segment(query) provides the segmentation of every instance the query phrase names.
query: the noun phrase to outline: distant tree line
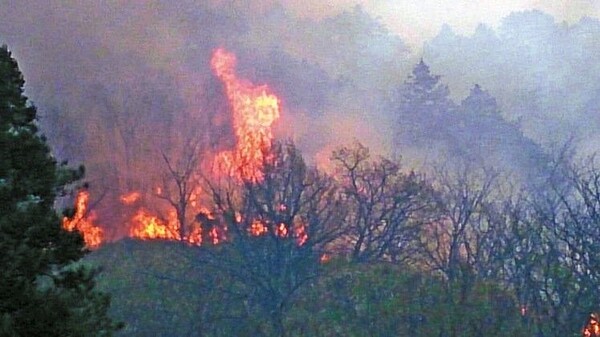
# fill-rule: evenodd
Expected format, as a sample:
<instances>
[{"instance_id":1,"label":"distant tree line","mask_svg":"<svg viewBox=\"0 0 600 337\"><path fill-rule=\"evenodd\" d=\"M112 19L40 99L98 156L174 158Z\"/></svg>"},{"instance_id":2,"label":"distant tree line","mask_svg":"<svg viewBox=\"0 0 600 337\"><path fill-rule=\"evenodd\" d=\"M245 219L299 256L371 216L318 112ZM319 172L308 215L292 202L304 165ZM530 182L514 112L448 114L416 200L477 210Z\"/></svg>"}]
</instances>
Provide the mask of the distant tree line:
<instances>
[{"instance_id":1,"label":"distant tree line","mask_svg":"<svg viewBox=\"0 0 600 337\"><path fill-rule=\"evenodd\" d=\"M306 165L292 143L275 143L265 158L264 181L235 183L234 178L206 179L201 184L210 195L213 219L209 224L225 232L226 239L214 245L208 236L201 248L165 243L165 249L154 260L159 267L136 259L147 248L130 240L121 244L132 251L129 270L121 270L111 278L111 269L107 265L106 291L130 278L161 293L173 285L184 284L184 290L160 296L186 296L185 307L196 307L182 317L176 314L178 325L193 335L208 336L391 336L577 336L587 314L597 308L599 252L600 174L592 158L579 164L560 155L549 164L544 186L533 186L509 174L471 162L440 165L421 173L404 169L398 161L371 155L368 149L359 143L340 148L332 154L333 171L326 174ZM144 292L136 295L125 294L128 304L117 304L116 312L126 321L148 299ZM125 330L124 335L145 335L138 322ZM96 257L101 264L109 253L101 250ZM258 236L250 230L259 223L263 232ZM177 304L169 309L179 313ZM206 215L194 221L207 221Z\"/></svg>"},{"instance_id":2,"label":"distant tree line","mask_svg":"<svg viewBox=\"0 0 600 337\"><path fill-rule=\"evenodd\" d=\"M587 314L597 308L600 226L600 173L593 158L577 163L566 150L556 153L524 152L522 157L538 167L536 174L508 171L503 163L487 167L481 157L496 155L504 132L521 135L523 149L533 146L520 132L517 125L505 122L494 99L477 84L459 107L448 98L448 91L421 61L391 104L398 110L399 122L413 124L412 134L398 134L398 149L406 137L425 142L442 142L452 135L459 144L473 137L480 148L464 154L448 143L450 157L418 172L404 168L399 160L370 155L369 149L357 142L332 152L332 172L325 173L307 165L293 142L278 142L266 150L263 181L238 181L233 177L196 175L188 166L197 162L197 151L186 154L179 164L163 154L166 169L164 188L183 225L200 222L205 230L204 245L196 248L165 243L165 262L142 263L136 259L147 248L127 240L123 247L132 250L128 269L114 268L115 278L106 277L103 289L115 292L114 283L130 279L159 293L173 284L183 285L179 291L160 296L187 296L185 307L190 311L182 315L177 305L162 303L173 313L171 322L190 335L209 336L391 336L577 336ZM115 313L130 322L132 312L154 310L143 304L154 300L142 293L124 295L127 303L116 301ZM198 187L207 193L207 212L189 215L190 192ZM431 130L419 130L423 117L437 120L436 131L449 133L440 138ZM137 319L122 334L143 336L149 330ZM97 257L101 264L108 252L99 251ZM462 131L481 130L481 134L466 134ZM222 233L216 245L214 233ZM525 153L538 155L528 158Z\"/></svg>"},{"instance_id":3,"label":"distant tree line","mask_svg":"<svg viewBox=\"0 0 600 337\"><path fill-rule=\"evenodd\" d=\"M542 168L535 179L482 165L476 158L495 151L493 133L461 135L461 130L484 129L500 123L507 133L520 132L516 126L502 121L495 100L477 84L459 107L449 100L448 91L422 61L390 104L399 115L398 121L411 124L410 133L399 135L399 149L404 139L438 143L455 136L457 143L474 136L482 148L421 172L404 169L399 160L372 156L362 143L340 148L332 154L333 171L326 173L306 164L294 143L278 142L266 150L263 179L257 182L193 174L198 151L190 151L178 162L163 154L166 169L163 183L172 193L160 195L176 209L183 239L187 226L199 221L205 229L202 247L190 247L176 243L163 243L154 257L143 253L152 249L128 240L119 255L111 255L110 245L92 256L108 273L99 277L103 289L116 295L113 314L129 323L122 335L203 336L489 336L576 336L588 312L597 309L600 257L600 172L593 157L579 163L562 153L529 158ZM0 281L0 333L7 336L99 336L110 335L121 327L107 316L109 297L94 290L95 271L79 261L86 252L80 234L64 231L53 207L55 199L81 178L81 174L56 163L36 126L36 112L23 94L23 78L6 47L0 49L0 156L0 260L3 272ZM206 214L189 214L196 183L206 192L210 207ZM434 130L422 129L421 119L434 119ZM151 329L158 321L172 325L166 330ZM184 300L173 303L170 297L183 295Z\"/></svg>"}]
</instances>

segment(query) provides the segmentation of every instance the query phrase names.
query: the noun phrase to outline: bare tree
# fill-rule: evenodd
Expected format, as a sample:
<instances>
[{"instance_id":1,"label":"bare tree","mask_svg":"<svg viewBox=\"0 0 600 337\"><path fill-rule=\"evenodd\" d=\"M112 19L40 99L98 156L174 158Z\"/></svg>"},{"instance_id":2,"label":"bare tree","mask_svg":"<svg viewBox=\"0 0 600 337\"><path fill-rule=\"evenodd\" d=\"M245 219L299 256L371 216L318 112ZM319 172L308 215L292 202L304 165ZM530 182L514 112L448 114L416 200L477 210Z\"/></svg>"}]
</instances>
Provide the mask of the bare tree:
<instances>
[{"instance_id":1,"label":"bare tree","mask_svg":"<svg viewBox=\"0 0 600 337\"><path fill-rule=\"evenodd\" d=\"M547 183L544 189L522 191L512 197L504 199L499 223L504 223L505 230L501 236L502 248L497 258L503 261L502 267L497 274L497 278L515 293L520 303L523 318L539 336L560 336L569 335L580 328L581 319L597 308L597 294L599 290L600 234L600 174L592 160L575 166L571 162L562 160L555 165L552 175L547 178Z\"/></svg>"},{"instance_id":2,"label":"bare tree","mask_svg":"<svg viewBox=\"0 0 600 337\"><path fill-rule=\"evenodd\" d=\"M263 169L260 180L229 177L206 181L206 189L211 194L214 205L214 213L224 233L225 241L209 249L202 262L226 272L232 279L245 286L247 309L259 313L260 319L266 319L270 324L259 329L254 334L272 336L285 336L284 319L285 313L291 304L298 289L318 275L321 256L326 253L328 244L338 236L344 215L338 193L332 180L316 170L306 166L299 152L293 144L277 143L265 150Z\"/></svg>"},{"instance_id":3,"label":"bare tree","mask_svg":"<svg viewBox=\"0 0 600 337\"><path fill-rule=\"evenodd\" d=\"M357 142L352 148L342 147L333 153L332 159L337 165L336 175L348 213L345 223L345 232L343 238L350 251L349 253L353 261L388 260L403 262L413 256L416 241L420 232L421 220L429 204L428 195L430 190L422 177L412 172L404 174L398 164L384 158L372 161L368 149Z\"/></svg>"},{"instance_id":4,"label":"bare tree","mask_svg":"<svg viewBox=\"0 0 600 337\"><path fill-rule=\"evenodd\" d=\"M179 157L175 160L167 155L164 151L160 151L166 170L162 178L163 182L159 192L155 194L157 197L166 201L175 209L179 226L179 231L178 235L180 240L187 241L191 229L189 219L193 219L193 214L190 214L191 203L198 202L200 183L200 178L198 174L199 166L199 162L200 144L198 140L188 139Z\"/></svg>"},{"instance_id":5,"label":"bare tree","mask_svg":"<svg viewBox=\"0 0 600 337\"><path fill-rule=\"evenodd\" d=\"M564 163L560 170L555 171L560 175L560 179L551 179L550 190L543 198L538 198L535 205L538 224L544 229L543 243L544 253L542 274L539 290L541 308L558 332L565 334L579 326L573 324L590 312L597 309L597 295L600 290L600 222L600 173L593 157L580 164Z\"/></svg>"},{"instance_id":6,"label":"bare tree","mask_svg":"<svg viewBox=\"0 0 600 337\"><path fill-rule=\"evenodd\" d=\"M475 274L482 276L493 272L491 262L494 256L495 238L497 231L495 220L496 215L491 198L498 176L495 172L485 169L473 169L468 164L452 169L436 167L432 183L436 191L436 214L433 219L426 227L424 234L420 237L422 261L425 266L434 271L441 272L449 282L462 281L466 287L473 283Z\"/></svg>"}]
</instances>

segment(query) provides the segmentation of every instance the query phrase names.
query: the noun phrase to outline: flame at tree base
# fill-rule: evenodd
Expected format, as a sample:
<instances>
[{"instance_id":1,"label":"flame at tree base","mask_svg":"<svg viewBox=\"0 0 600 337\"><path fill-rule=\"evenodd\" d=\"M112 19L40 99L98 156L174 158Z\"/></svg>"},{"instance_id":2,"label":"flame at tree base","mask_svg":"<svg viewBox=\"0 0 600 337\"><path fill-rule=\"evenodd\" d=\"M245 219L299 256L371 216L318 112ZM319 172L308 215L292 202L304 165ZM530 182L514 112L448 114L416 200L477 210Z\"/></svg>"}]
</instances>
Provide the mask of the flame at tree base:
<instances>
[{"instance_id":1,"label":"flame at tree base","mask_svg":"<svg viewBox=\"0 0 600 337\"><path fill-rule=\"evenodd\" d=\"M210 64L215 76L222 81L232 114L234 134L236 139L236 144L233 149L217 153L212 162L217 176L225 175L234 178L239 182L260 183L264 178L264 164L270 160L273 135L271 127L280 118L280 99L272 93L267 85L255 85L248 81L237 77L235 68L237 62L235 54L219 47L213 53ZM193 205L194 211L199 212L194 221L189 221L182 230L176 210L169 211L165 220L146 208L138 208L130 220L126 221L129 227L128 236L145 240L164 240L181 241L194 245L201 245L203 241L218 244L226 240L227 224L199 211L202 205ZM104 239L102 229L92 224L96 219L94 212L86 213L90 193L82 191L78 194L76 202L76 213L72 219L63 218L63 227L69 230L77 229L83 233L87 247L96 249ZM272 232L276 237L294 239L298 245L303 245L308 239L305 226L301 224L288 224L266 225L258 220L253 220L247 230L251 236L260 236ZM118 198L123 206L132 207L141 203L142 194L137 191L127 193ZM239 215L232 225L241 225L243 216Z\"/></svg>"},{"instance_id":2,"label":"flame at tree base","mask_svg":"<svg viewBox=\"0 0 600 337\"><path fill-rule=\"evenodd\" d=\"M129 234L132 237L143 239L148 239L181 240L179 229L179 224L174 211L169 212L167 221L162 220L157 216L153 215L144 208L138 210L132 220L132 225Z\"/></svg>"},{"instance_id":3,"label":"flame at tree base","mask_svg":"<svg viewBox=\"0 0 600 337\"><path fill-rule=\"evenodd\" d=\"M76 197L75 206L75 212L72 218L64 217L62 220L62 226L65 230L70 231L78 230L82 235L85 243L88 248L97 248L104 242L104 234L103 229L93 224L97 218L94 212L88 212L89 196L89 191L79 191Z\"/></svg>"}]
</instances>

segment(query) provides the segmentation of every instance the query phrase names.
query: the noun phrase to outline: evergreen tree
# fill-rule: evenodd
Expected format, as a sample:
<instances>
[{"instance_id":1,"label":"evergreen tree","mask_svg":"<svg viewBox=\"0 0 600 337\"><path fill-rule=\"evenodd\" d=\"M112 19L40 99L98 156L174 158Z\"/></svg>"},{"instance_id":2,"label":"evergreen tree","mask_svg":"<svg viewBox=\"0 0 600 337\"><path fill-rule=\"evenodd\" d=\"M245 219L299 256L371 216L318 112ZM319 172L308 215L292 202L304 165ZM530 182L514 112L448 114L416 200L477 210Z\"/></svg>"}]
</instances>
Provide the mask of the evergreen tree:
<instances>
[{"instance_id":1,"label":"evergreen tree","mask_svg":"<svg viewBox=\"0 0 600 337\"><path fill-rule=\"evenodd\" d=\"M470 94L462 101L460 106L461 116L464 121L460 123L457 132L459 139L459 153L466 158L470 160L477 160L482 161L492 155L499 155L498 151L502 151L508 137L513 137L509 139L520 140L519 134L515 134L516 129L501 116L499 108L495 98L477 84L470 90Z\"/></svg>"},{"instance_id":2,"label":"evergreen tree","mask_svg":"<svg viewBox=\"0 0 600 337\"><path fill-rule=\"evenodd\" d=\"M39 135L36 123L36 108L30 104L23 92L24 81L17 64L5 45L0 50L0 304L0 336L109 336L119 327L107 317L108 297L93 290L95 272L77 261L86 253L81 235L77 232L68 232L62 229L60 219L54 208L55 199L69 185L81 177L83 170L70 170L56 163L43 136Z\"/></svg>"},{"instance_id":3,"label":"evergreen tree","mask_svg":"<svg viewBox=\"0 0 600 337\"><path fill-rule=\"evenodd\" d=\"M455 111L455 105L449 97L449 88L440 82L440 76L431 74L429 67L421 60L414 68L412 73L397 94L394 109L398 116L398 121L401 131L401 137L396 141L400 144L407 142L414 145L430 145L432 141L446 141L453 133L447 128L454 125Z\"/></svg>"},{"instance_id":4,"label":"evergreen tree","mask_svg":"<svg viewBox=\"0 0 600 337\"><path fill-rule=\"evenodd\" d=\"M462 121L457 124L456 136L458 145L456 152L468 160L492 163L488 164L499 168L512 170L517 169L526 177L532 174L532 178L543 173L543 167L549 160L540 146L524 135L518 124L506 120L502 115L501 110L495 98L477 83L470 91L469 95L461 103L459 108ZM528 178L530 182L534 181Z\"/></svg>"},{"instance_id":5,"label":"evergreen tree","mask_svg":"<svg viewBox=\"0 0 600 337\"><path fill-rule=\"evenodd\" d=\"M473 114L481 116L495 116L501 118L499 108L496 99L491 95L487 91L483 90L479 84L475 84L471 90L469 96L464 99L461 104L461 109L467 113Z\"/></svg>"}]
</instances>

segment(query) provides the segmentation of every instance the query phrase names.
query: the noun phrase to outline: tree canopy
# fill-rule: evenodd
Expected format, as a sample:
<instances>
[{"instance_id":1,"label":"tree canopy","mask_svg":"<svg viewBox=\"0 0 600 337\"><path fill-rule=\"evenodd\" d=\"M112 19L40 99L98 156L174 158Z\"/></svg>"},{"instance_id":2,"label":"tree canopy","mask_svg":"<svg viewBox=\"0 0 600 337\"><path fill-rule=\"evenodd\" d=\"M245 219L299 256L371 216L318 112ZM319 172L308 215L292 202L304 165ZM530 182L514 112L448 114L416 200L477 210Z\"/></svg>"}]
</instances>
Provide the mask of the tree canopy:
<instances>
[{"instance_id":1,"label":"tree canopy","mask_svg":"<svg viewBox=\"0 0 600 337\"><path fill-rule=\"evenodd\" d=\"M17 63L5 45L0 50L0 270L0 336L110 336L118 326L105 315L110 301L107 296L93 290L95 271L78 262L86 252L81 234L62 229L60 219L54 207L55 199L66 191L67 187L82 177L83 169L74 170L58 164L52 155L44 137L39 134L36 122L36 109L24 94L24 80Z\"/></svg>"}]
</instances>

